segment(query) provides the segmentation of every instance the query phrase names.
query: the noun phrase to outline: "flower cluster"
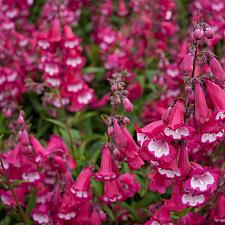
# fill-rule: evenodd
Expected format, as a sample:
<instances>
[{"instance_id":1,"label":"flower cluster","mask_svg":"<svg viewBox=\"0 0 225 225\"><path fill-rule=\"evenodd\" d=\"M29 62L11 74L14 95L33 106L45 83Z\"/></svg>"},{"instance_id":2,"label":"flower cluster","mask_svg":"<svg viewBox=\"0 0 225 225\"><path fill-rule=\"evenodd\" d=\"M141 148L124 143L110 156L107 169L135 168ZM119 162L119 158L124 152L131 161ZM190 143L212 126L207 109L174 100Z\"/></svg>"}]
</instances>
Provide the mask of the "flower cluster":
<instances>
[{"instance_id":1,"label":"flower cluster","mask_svg":"<svg viewBox=\"0 0 225 225\"><path fill-rule=\"evenodd\" d=\"M168 186L173 185L172 191L170 199L165 201L161 207L152 216L150 220L145 224L173 224L170 215L170 211L181 211L187 207L200 207L206 203L213 194L217 188L221 171L217 168L211 168L206 166L202 166L198 163L190 161L188 156L190 152L197 152L206 151L203 149L215 149L221 142L224 136L224 100L225 92L223 89L224 76L225 74L221 66L213 54L206 50L200 51L200 45L204 38L210 39L214 37L210 26L205 23L200 23L195 26L194 33L194 39L192 47L188 52L180 66L182 72L187 76L186 83L186 89L187 95L186 99L178 98L163 114L161 120L154 121L142 128L137 127L137 138L141 149L140 154L142 158L150 163L154 172L149 175L151 181L149 186L150 190L165 193ZM205 95L208 95L207 101Z\"/></svg>"},{"instance_id":2,"label":"flower cluster","mask_svg":"<svg viewBox=\"0 0 225 225\"><path fill-rule=\"evenodd\" d=\"M29 9L32 5L32 1L1 1L0 4L0 40L1 38L0 47L0 62L1 60L0 69L0 108L6 117L10 117L16 111L18 104L21 100L21 96L25 89L25 84L24 80L27 74L28 73L35 69L34 60L35 62L35 52L33 49L33 40L30 36L29 33L34 31L34 26L28 20L29 13Z\"/></svg>"},{"instance_id":3,"label":"flower cluster","mask_svg":"<svg viewBox=\"0 0 225 225\"><path fill-rule=\"evenodd\" d=\"M58 108L65 107L72 111L78 111L88 104L93 100L93 90L88 87L88 86L82 77L82 73L81 70L85 63L85 58L81 55L82 49L80 45L80 39L72 32L71 28L67 25L62 27L59 20L55 18L52 23L51 27L44 31L37 33L37 46L41 49L40 68L43 72L43 78L47 86L51 89L55 90L50 95L46 97L45 101L49 102Z\"/></svg>"}]
</instances>

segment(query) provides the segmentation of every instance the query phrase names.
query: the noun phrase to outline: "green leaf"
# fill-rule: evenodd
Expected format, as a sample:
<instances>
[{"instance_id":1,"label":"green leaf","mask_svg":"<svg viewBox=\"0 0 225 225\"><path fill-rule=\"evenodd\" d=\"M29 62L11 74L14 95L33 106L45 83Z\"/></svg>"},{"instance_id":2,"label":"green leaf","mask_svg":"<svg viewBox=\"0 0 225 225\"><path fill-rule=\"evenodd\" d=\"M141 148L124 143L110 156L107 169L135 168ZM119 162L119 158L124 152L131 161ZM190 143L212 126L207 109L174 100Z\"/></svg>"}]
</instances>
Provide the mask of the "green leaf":
<instances>
[{"instance_id":1,"label":"green leaf","mask_svg":"<svg viewBox=\"0 0 225 225\"><path fill-rule=\"evenodd\" d=\"M65 124L58 120L50 118L48 118L45 120L56 125L59 127L65 128Z\"/></svg>"},{"instance_id":2,"label":"green leaf","mask_svg":"<svg viewBox=\"0 0 225 225\"><path fill-rule=\"evenodd\" d=\"M0 220L0 225L9 225L10 223L10 218L11 217L7 216L1 221Z\"/></svg>"},{"instance_id":3,"label":"green leaf","mask_svg":"<svg viewBox=\"0 0 225 225\"><path fill-rule=\"evenodd\" d=\"M38 190L36 189L34 189L30 197L29 196L29 200L27 204L26 211L25 211L28 216L29 216L30 213L33 208L35 207L36 203L36 197Z\"/></svg>"},{"instance_id":4,"label":"green leaf","mask_svg":"<svg viewBox=\"0 0 225 225\"><path fill-rule=\"evenodd\" d=\"M113 222L115 221L115 217L112 211L108 206L104 205L102 207L103 209Z\"/></svg>"},{"instance_id":5,"label":"green leaf","mask_svg":"<svg viewBox=\"0 0 225 225\"><path fill-rule=\"evenodd\" d=\"M141 201L140 201L135 204L135 208L145 208L147 207L152 203L156 201L157 201L158 197L157 199L157 194L156 194L152 192L146 192L143 196Z\"/></svg>"}]
</instances>

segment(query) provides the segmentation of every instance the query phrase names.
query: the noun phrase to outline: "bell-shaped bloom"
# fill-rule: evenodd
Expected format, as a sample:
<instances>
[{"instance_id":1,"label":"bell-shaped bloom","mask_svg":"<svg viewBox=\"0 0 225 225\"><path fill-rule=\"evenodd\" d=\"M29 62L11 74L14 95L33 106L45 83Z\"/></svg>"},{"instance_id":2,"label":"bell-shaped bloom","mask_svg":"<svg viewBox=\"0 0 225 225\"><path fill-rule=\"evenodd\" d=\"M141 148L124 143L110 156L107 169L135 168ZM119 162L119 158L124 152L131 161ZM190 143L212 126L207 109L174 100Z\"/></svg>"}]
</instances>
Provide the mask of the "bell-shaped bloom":
<instances>
[{"instance_id":1,"label":"bell-shaped bloom","mask_svg":"<svg viewBox=\"0 0 225 225\"><path fill-rule=\"evenodd\" d=\"M123 100L123 106L125 111L128 112L128 113L133 111L134 107L134 106L126 96Z\"/></svg>"},{"instance_id":2,"label":"bell-shaped bloom","mask_svg":"<svg viewBox=\"0 0 225 225\"><path fill-rule=\"evenodd\" d=\"M122 186L125 199L126 198L133 197L140 189L141 188L140 184L136 181L136 178L134 174L125 173L125 174L120 175L119 180Z\"/></svg>"},{"instance_id":3,"label":"bell-shaped bloom","mask_svg":"<svg viewBox=\"0 0 225 225\"><path fill-rule=\"evenodd\" d=\"M61 40L61 36L60 23L58 19L54 19L52 22L52 26L50 30L49 31L49 40L52 42L59 42Z\"/></svg>"},{"instance_id":4,"label":"bell-shaped bloom","mask_svg":"<svg viewBox=\"0 0 225 225\"><path fill-rule=\"evenodd\" d=\"M210 219L215 222L220 224L221 222L221 224L225 223L225 198L224 193L220 192L219 191L218 195L215 209L212 210L211 214Z\"/></svg>"},{"instance_id":5,"label":"bell-shaped bloom","mask_svg":"<svg viewBox=\"0 0 225 225\"><path fill-rule=\"evenodd\" d=\"M211 81L207 79L206 84L207 91L214 106L216 111L220 112L221 111L225 111L225 91L222 89L217 85ZM225 115L224 116L225 118Z\"/></svg>"},{"instance_id":6,"label":"bell-shaped bloom","mask_svg":"<svg viewBox=\"0 0 225 225\"><path fill-rule=\"evenodd\" d=\"M215 80L221 81L225 81L225 73L222 67L215 57L212 56L209 61L209 65L214 77L217 79Z\"/></svg>"},{"instance_id":7,"label":"bell-shaped bloom","mask_svg":"<svg viewBox=\"0 0 225 225\"><path fill-rule=\"evenodd\" d=\"M94 208L91 214L91 225L101 225L102 224L101 221L101 216L99 214L98 210Z\"/></svg>"},{"instance_id":8,"label":"bell-shaped bloom","mask_svg":"<svg viewBox=\"0 0 225 225\"><path fill-rule=\"evenodd\" d=\"M124 149L124 154L126 157L127 162L130 169L133 170L137 170L141 168L144 164L144 162L141 158L139 154L139 148L135 142L134 142L133 138L130 133L127 129L126 127L122 127L122 131L127 141L126 140L127 144L126 147Z\"/></svg>"},{"instance_id":9,"label":"bell-shaped bloom","mask_svg":"<svg viewBox=\"0 0 225 225\"><path fill-rule=\"evenodd\" d=\"M72 29L68 26L64 26L64 38L63 47L67 49L75 49L79 52L81 52L80 41L80 39L73 33Z\"/></svg>"},{"instance_id":10,"label":"bell-shaped bloom","mask_svg":"<svg viewBox=\"0 0 225 225\"><path fill-rule=\"evenodd\" d=\"M87 199L91 198L90 187L90 182L92 175L92 171L90 167L88 167L81 171L81 172L77 178L75 182L71 188L71 192L78 198L83 199Z\"/></svg>"},{"instance_id":11,"label":"bell-shaped bloom","mask_svg":"<svg viewBox=\"0 0 225 225\"><path fill-rule=\"evenodd\" d=\"M12 192L10 191L12 190L6 190L8 191L2 190L0 190L0 198L2 203L7 206L11 207L15 207L17 204L14 197ZM17 197L18 201L21 206L24 206L24 200L26 192L26 188L16 187L14 190L15 193Z\"/></svg>"},{"instance_id":12,"label":"bell-shaped bloom","mask_svg":"<svg viewBox=\"0 0 225 225\"><path fill-rule=\"evenodd\" d=\"M223 126L220 125L220 123L217 123L219 122L214 119L216 118L211 117L211 119L207 122L206 123L201 125L200 128L201 130L199 134L200 140L200 142L204 144L205 143L209 143L207 144L213 143L217 141L222 139L224 136L224 131Z\"/></svg>"},{"instance_id":13,"label":"bell-shaped bloom","mask_svg":"<svg viewBox=\"0 0 225 225\"><path fill-rule=\"evenodd\" d=\"M102 197L101 195L101 199L104 203L109 204L114 203L118 201L122 201L124 198L122 191L121 185L118 180L113 180L109 181L105 181L104 186L104 193Z\"/></svg>"},{"instance_id":14,"label":"bell-shaped bloom","mask_svg":"<svg viewBox=\"0 0 225 225\"><path fill-rule=\"evenodd\" d=\"M108 180L116 179L117 177L117 173L116 173L114 168L112 168L116 166L113 160L111 152L110 147L106 145L104 145L102 149L102 153L101 164L99 172L96 172L95 175L96 179L99 180L105 181ZM114 166L113 165L114 163Z\"/></svg>"},{"instance_id":15,"label":"bell-shaped bloom","mask_svg":"<svg viewBox=\"0 0 225 225\"><path fill-rule=\"evenodd\" d=\"M48 213L48 209L47 205L43 204L42 204L40 205L39 205L33 209L31 214L32 216L33 221L37 224L43 225L41 224L46 224L50 223L50 217Z\"/></svg>"},{"instance_id":16,"label":"bell-shaped bloom","mask_svg":"<svg viewBox=\"0 0 225 225\"><path fill-rule=\"evenodd\" d=\"M194 131L194 129L188 126L184 123L184 104L183 100L179 99L178 99L176 103L171 110L169 122L167 126L165 127L163 131L165 136L168 137L173 140L189 139L192 135Z\"/></svg>"},{"instance_id":17,"label":"bell-shaped bloom","mask_svg":"<svg viewBox=\"0 0 225 225\"><path fill-rule=\"evenodd\" d=\"M156 171L156 172L152 173L154 174L149 174L148 177L150 180L149 189L154 192L159 192L157 193L164 194L166 192L166 188L170 186L171 184L171 180L166 178Z\"/></svg>"},{"instance_id":18,"label":"bell-shaped bloom","mask_svg":"<svg viewBox=\"0 0 225 225\"><path fill-rule=\"evenodd\" d=\"M70 168L70 169L74 169L76 165L75 161L72 158L69 153L69 151L66 145L62 139L59 136L55 135L51 135L51 136L46 147L46 155L48 156L56 154L62 157L66 157L68 164Z\"/></svg>"},{"instance_id":19,"label":"bell-shaped bloom","mask_svg":"<svg viewBox=\"0 0 225 225\"><path fill-rule=\"evenodd\" d=\"M163 206L155 212L152 216L150 220L146 223L143 225L173 225L172 219L170 217L170 213L169 209L164 206Z\"/></svg>"},{"instance_id":20,"label":"bell-shaped bloom","mask_svg":"<svg viewBox=\"0 0 225 225\"><path fill-rule=\"evenodd\" d=\"M80 207L81 202L74 198L73 194L67 189L66 189L62 196L61 203L59 208L57 212L57 216L59 220L65 222L65 223L73 220L77 217L78 211L79 205Z\"/></svg>"},{"instance_id":21,"label":"bell-shaped bloom","mask_svg":"<svg viewBox=\"0 0 225 225\"><path fill-rule=\"evenodd\" d=\"M84 202L83 204L81 204L78 216L77 217L76 222L72 223L75 224L90 224L91 214L91 202L89 201Z\"/></svg>"},{"instance_id":22,"label":"bell-shaped bloom","mask_svg":"<svg viewBox=\"0 0 225 225\"><path fill-rule=\"evenodd\" d=\"M181 64L180 65L180 69L186 74L190 74L192 72L193 68L193 54L192 52L188 52L184 58Z\"/></svg>"},{"instance_id":23,"label":"bell-shaped bloom","mask_svg":"<svg viewBox=\"0 0 225 225\"><path fill-rule=\"evenodd\" d=\"M206 224L206 218L203 216L197 213L193 212L188 212L187 214L178 220L177 225L188 225L186 224L195 225L199 225Z\"/></svg>"},{"instance_id":24,"label":"bell-shaped bloom","mask_svg":"<svg viewBox=\"0 0 225 225\"><path fill-rule=\"evenodd\" d=\"M127 139L123 131L121 126L119 125L117 120L115 119L113 119L113 120L114 136L116 144L120 149L120 147L122 148L126 146L127 146Z\"/></svg>"},{"instance_id":25,"label":"bell-shaped bloom","mask_svg":"<svg viewBox=\"0 0 225 225\"><path fill-rule=\"evenodd\" d=\"M146 140L143 145L140 151L140 155L143 156L144 154L144 159L150 161L152 160L157 161L160 163L168 163L172 161L177 155L177 151L175 147L167 142L168 141L153 139L149 140Z\"/></svg>"},{"instance_id":26,"label":"bell-shaped bloom","mask_svg":"<svg viewBox=\"0 0 225 225\"><path fill-rule=\"evenodd\" d=\"M189 174L189 178L184 182L184 187L185 191L196 194L206 193L210 194L216 190L218 181L218 174L212 170L208 168L203 168L205 169L195 169Z\"/></svg>"},{"instance_id":27,"label":"bell-shaped bloom","mask_svg":"<svg viewBox=\"0 0 225 225\"><path fill-rule=\"evenodd\" d=\"M121 16L126 16L128 14L128 10L124 1L125 0L119 0L118 3L118 15Z\"/></svg>"},{"instance_id":28,"label":"bell-shaped bloom","mask_svg":"<svg viewBox=\"0 0 225 225\"><path fill-rule=\"evenodd\" d=\"M171 179L176 177L180 177L181 175L181 173L178 167L176 158L171 162L169 163L165 163L159 166L158 166L157 170L161 175Z\"/></svg>"},{"instance_id":29,"label":"bell-shaped bloom","mask_svg":"<svg viewBox=\"0 0 225 225\"><path fill-rule=\"evenodd\" d=\"M198 123L203 124L207 121L209 120L210 112L210 111L207 105L204 93L203 92L200 84L198 83L196 83L195 88L195 118Z\"/></svg>"},{"instance_id":30,"label":"bell-shaped bloom","mask_svg":"<svg viewBox=\"0 0 225 225\"><path fill-rule=\"evenodd\" d=\"M171 198L165 202L165 204L170 210L177 211L181 211L186 207L182 204L181 200L182 192L183 192L182 181L180 180L176 180L176 181L173 186L171 194Z\"/></svg>"},{"instance_id":31,"label":"bell-shaped bloom","mask_svg":"<svg viewBox=\"0 0 225 225\"><path fill-rule=\"evenodd\" d=\"M189 173L191 169L191 165L189 160L188 157L188 151L186 146L182 145L180 149L179 155L178 166L180 173L181 173L181 177L185 177Z\"/></svg>"},{"instance_id":32,"label":"bell-shaped bloom","mask_svg":"<svg viewBox=\"0 0 225 225\"><path fill-rule=\"evenodd\" d=\"M202 205L206 202L207 202L208 198L209 197L205 194L197 194L187 193L183 193L181 196L181 200L182 204L186 205L184 206L193 207L198 207Z\"/></svg>"}]
</instances>

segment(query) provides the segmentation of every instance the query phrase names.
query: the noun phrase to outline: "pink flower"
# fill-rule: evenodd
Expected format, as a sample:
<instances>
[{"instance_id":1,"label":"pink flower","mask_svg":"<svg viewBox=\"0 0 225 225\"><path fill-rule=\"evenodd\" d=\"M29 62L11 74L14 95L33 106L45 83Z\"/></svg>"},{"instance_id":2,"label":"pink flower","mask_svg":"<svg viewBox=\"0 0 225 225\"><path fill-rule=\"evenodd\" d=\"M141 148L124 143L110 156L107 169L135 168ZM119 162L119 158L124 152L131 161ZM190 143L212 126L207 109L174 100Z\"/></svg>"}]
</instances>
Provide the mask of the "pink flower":
<instances>
[{"instance_id":1,"label":"pink flower","mask_svg":"<svg viewBox=\"0 0 225 225\"><path fill-rule=\"evenodd\" d=\"M91 196L90 189L90 181L92 174L91 168L89 167L88 167L81 171L81 172L77 178L75 182L71 188L71 192L77 197L75 198L86 199L90 199L92 195Z\"/></svg>"},{"instance_id":2,"label":"pink flower","mask_svg":"<svg viewBox=\"0 0 225 225\"><path fill-rule=\"evenodd\" d=\"M215 222L220 224L221 222L221 225L225 222L225 198L224 193L220 192L219 191L216 204L215 209L214 208L211 212L210 219Z\"/></svg>"},{"instance_id":3,"label":"pink flower","mask_svg":"<svg viewBox=\"0 0 225 225\"><path fill-rule=\"evenodd\" d=\"M196 83L195 88L195 118L198 123L203 124L209 120L210 112L209 108L208 108L204 94L201 87L199 83Z\"/></svg>"},{"instance_id":4,"label":"pink flower","mask_svg":"<svg viewBox=\"0 0 225 225\"><path fill-rule=\"evenodd\" d=\"M180 65L181 70L185 72L186 74L190 74L193 68L193 54L192 52L188 52Z\"/></svg>"},{"instance_id":5,"label":"pink flower","mask_svg":"<svg viewBox=\"0 0 225 225\"><path fill-rule=\"evenodd\" d=\"M209 60L209 65L214 76L218 81L224 81L225 79L225 73L222 67L215 57L212 56Z\"/></svg>"},{"instance_id":6,"label":"pink flower","mask_svg":"<svg viewBox=\"0 0 225 225\"><path fill-rule=\"evenodd\" d=\"M189 207L199 207L204 204L208 200L208 196L204 194L198 194L194 195L196 194L187 193L183 193L181 197L181 200L182 204L183 204Z\"/></svg>"},{"instance_id":7,"label":"pink flower","mask_svg":"<svg viewBox=\"0 0 225 225\"><path fill-rule=\"evenodd\" d=\"M101 166L99 172L95 173L95 176L97 180L105 181L115 179L117 178L117 173L115 172L115 168L112 167L115 167L116 167L115 162L113 160L110 148L106 145L105 144L102 148L102 153ZM114 163L114 166L113 165Z\"/></svg>"},{"instance_id":8,"label":"pink flower","mask_svg":"<svg viewBox=\"0 0 225 225\"><path fill-rule=\"evenodd\" d=\"M122 184L124 196L127 198L132 197L139 191L141 187L139 183L136 180L136 178L134 174L125 173L125 174L120 175L119 178L120 183Z\"/></svg>"},{"instance_id":9,"label":"pink flower","mask_svg":"<svg viewBox=\"0 0 225 225\"><path fill-rule=\"evenodd\" d=\"M134 106L126 96L123 100L123 106L126 112L132 112L134 107Z\"/></svg>"},{"instance_id":10,"label":"pink flower","mask_svg":"<svg viewBox=\"0 0 225 225\"><path fill-rule=\"evenodd\" d=\"M171 218L170 220L170 211L164 206L161 207L161 208L156 211L155 212L152 216L150 220L146 223L143 225L173 225L172 220Z\"/></svg>"},{"instance_id":11,"label":"pink flower","mask_svg":"<svg viewBox=\"0 0 225 225\"><path fill-rule=\"evenodd\" d=\"M217 112L223 112L223 114L219 115L217 113L217 117L215 118L219 119L219 117L225 118L223 117L225 117L224 113L225 109L225 91L222 89L217 85L211 81L207 79L206 84L207 91L214 106Z\"/></svg>"},{"instance_id":12,"label":"pink flower","mask_svg":"<svg viewBox=\"0 0 225 225\"><path fill-rule=\"evenodd\" d=\"M177 224L180 225L185 225L189 224L194 225L201 225L206 223L206 220L204 216L202 216L199 214L192 212L188 212L186 215L179 219Z\"/></svg>"},{"instance_id":13,"label":"pink flower","mask_svg":"<svg viewBox=\"0 0 225 225\"><path fill-rule=\"evenodd\" d=\"M184 189L189 192L198 194L203 193L208 193L210 194L216 190L217 186L218 178L218 174L214 172L214 171L207 168L203 169L195 169L189 174L189 178L184 182Z\"/></svg>"},{"instance_id":14,"label":"pink flower","mask_svg":"<svg viewBox=\"0 0 225 225\"><path fill-rule=\"evenodd\" d=\"M191 127L187 126L184 122L184 104L183 100L179 99L178 99L176 103L171 110L169 122L167 126L165 127L163 131L165 135L166 136L173 140L188 139L191 137L194 131L195 130Z\"/></svg>"},{"instance_id":15,"label":"pink flower","mask_svg":"<svg viewBox=\"0 0 225 225\"><path fill-rule=\"evenodd\" d=\"M166 178L156 171L156 172L152 173L154 174L149 174L148 177L151 181L149 185L149 189L152 191L157 192L161 194L164 194L166 192L166 188L170 186L171 182L172 181Z\"/></svg>"},{"instance_id":16,"label":"pink flower","mask_svg":"<svg viewBox=\"0 0 225 225\"><path fill-rule=\"evenodd\" d=\"M122 201L124 198L122 191L122 187L120 185L118 180L112 180L110 181L105 181L104 186L104 193L102 197L101 195L101 199L104 203L109 204L114 203L118 201Z\"/></svg>"}]
</instances>

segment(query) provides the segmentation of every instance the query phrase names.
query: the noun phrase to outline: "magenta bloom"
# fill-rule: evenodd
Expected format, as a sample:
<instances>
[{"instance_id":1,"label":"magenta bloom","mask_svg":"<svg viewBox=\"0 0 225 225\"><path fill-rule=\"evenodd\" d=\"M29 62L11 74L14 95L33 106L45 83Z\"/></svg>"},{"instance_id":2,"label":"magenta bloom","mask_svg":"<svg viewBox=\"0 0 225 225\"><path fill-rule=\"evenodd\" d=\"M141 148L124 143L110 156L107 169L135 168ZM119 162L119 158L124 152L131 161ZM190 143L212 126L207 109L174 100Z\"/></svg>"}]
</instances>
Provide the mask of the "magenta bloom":
<instances>
[{"instance_id":1,"label":"magenta bloom","mask_svg":"<svg viewBox=\"0 0 225 225\"><path fill-rule=\"evenodd\" d=\"M191 127L187 126L184 122L184 104L183 100L179 99L178 99L176 103L171 110L170 117L168 125L164 128L164 132L163 130L165 136L168 137L173 140L178 140L191 139L189 138L193 135L194 129Z\"/></svg>"},{"instance_id":2,"label":"magenta bloom","mask_svg":"<svg viewBox=\"0 0 225 225\"><path fill-rule=\"evenodd\" d=\"M211 57L209 61L209 65L214 76L218 81L224 81L225 79L225 73L222 67L215 57Z\"/></svg>"},{"instance_id":3,"label":"magenta bloom","mask_svg":"<svg viewBox=\"0 0 225 225\"><path fill-rule=\"evenodd\" d=\"M92 172L90 167L88 167L81 171L81 172L77 178L75 182L71 188L71 192L78 198L83 199L87 199L91 198L90 187L90 180L92 176Z\"/></svg>"},{"instance_id":4,"label":"magenta bloom","mask_svg":"<svg viewBox=\"0 0 225 225\"><path fill-rule=\"evenodd\" d=\"M95 176L97 180L105 181L115 179L117 178L117 173L115 172L115 168L112 167L117 167L116 166L113 160L110 148L106 145L104 145L102 149L102 153L101 166L99 172L97 172L96 171ZM113 165L114 163L114 166Z\"/></svg>"},{"instance_id":5,"label":"magenta bloom","mask_svg":"<svg viewBox=\"0 0 225 225\"><path fill-rule=\"evenodd\" d=\"M197 194L203 193L207 193L210 194L216 190L217 186L218 178L218 174L211 170L211 169L206 168L204 169L195 169L189 174L189 178L184 182L184 187L185 191L186 191Z\"/></svg>"},{"instance_id":6,"label":"magenta bloom","mask_svg":"<svg viewBox=\"0 0 225 225\"><path fill-rule=\"evenodd\" d=\"M124 198L122 191L122 187L119 185L121 185L118 180L114 180L110 181L105 181L104 188L104 192L103 196L101 196L102 201L107 204L109 204L114 203L118 201L122 201Z\"/></svg>"}]
</instances>

